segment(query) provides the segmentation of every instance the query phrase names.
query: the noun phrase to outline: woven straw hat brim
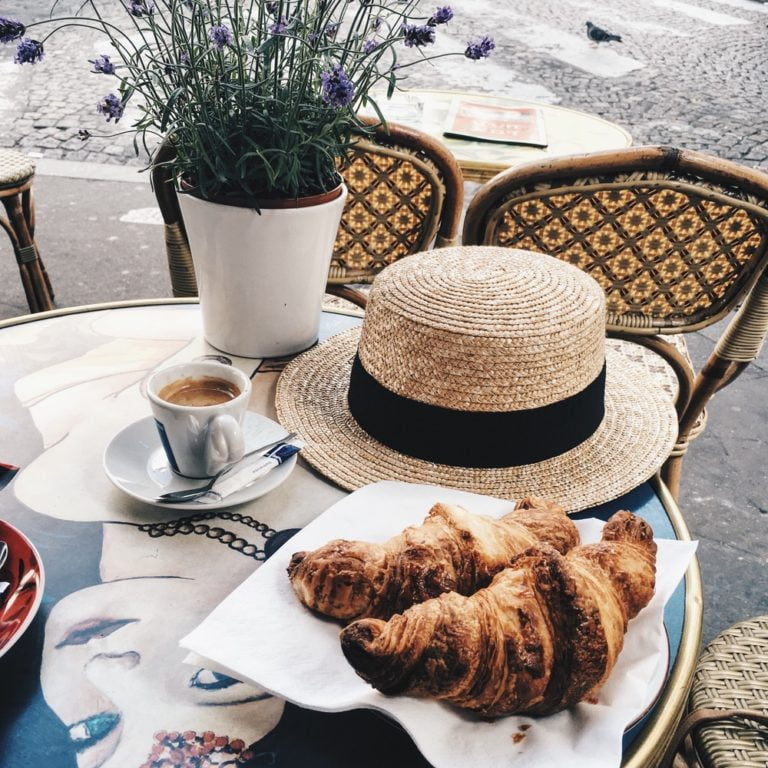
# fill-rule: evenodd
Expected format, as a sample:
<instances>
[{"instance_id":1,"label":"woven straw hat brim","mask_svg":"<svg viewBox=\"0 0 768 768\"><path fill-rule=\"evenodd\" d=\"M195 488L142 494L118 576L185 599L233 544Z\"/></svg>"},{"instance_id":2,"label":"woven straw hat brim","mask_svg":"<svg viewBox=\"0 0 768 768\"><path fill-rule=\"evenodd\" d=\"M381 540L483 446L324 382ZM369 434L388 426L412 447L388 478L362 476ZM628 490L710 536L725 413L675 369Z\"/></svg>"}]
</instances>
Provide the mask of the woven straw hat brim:
<instances>
[{"instance_id":1,"label":"woven straw hat brim","mask_svg":"<svg viewBox=\"0 0 768 768\"><path fill-rule=\"evenodd\" d=\"M353 420L346 401L351 366L359 343L360 329L355 328L334 337L289 363L277 384L276 403L279 422L308 442L301 455L318 471L348 491L373 482L391 480L440 485L498 497L514 499L530 495L556 499L571 513L615 499L650 478L668 457L677 437L677 415L668 395L655 385L644 369L621 353L624 342L609 342L606 346L606 414L597 432L580 445L559 456L533 464L497 469L453 467L405 456L373 439Z\"/></svg>"}]
</instances>

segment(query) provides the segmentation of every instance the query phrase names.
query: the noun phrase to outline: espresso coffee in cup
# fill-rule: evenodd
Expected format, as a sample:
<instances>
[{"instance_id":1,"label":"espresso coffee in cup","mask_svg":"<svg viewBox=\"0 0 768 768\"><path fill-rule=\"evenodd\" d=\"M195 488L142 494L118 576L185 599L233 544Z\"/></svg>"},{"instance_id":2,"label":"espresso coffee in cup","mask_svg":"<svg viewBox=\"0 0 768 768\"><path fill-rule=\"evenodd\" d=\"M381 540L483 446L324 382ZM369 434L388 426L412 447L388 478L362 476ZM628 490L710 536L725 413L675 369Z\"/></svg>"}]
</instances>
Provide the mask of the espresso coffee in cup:
<instances>
[{"instance_id":1,"label":"espresso coffee in cup","mask_svg":"<svg viewBox=\"0 0 768 768\"><path fill-rule=\"evenodd\" d=\"M201 377L186 377L172 382L166 385L158 392L158 396L167 402L179 405L202 407L224 403L234 399L239 396L241 391L236 384L219 377L209 376Z\"/></svg>"},{"instance_id":2,"label":"espresso coffee in cup","mask_svg":"<svg viewBox=\"0 0 768 768\"><path fill-rule=\"evenodd\" d=\"M192 361L156 371L147 380L147 393L163 449L173 472L187 477L200 478L214 475L243 456L245 445L242 427L250 396L251 384L248 376L235 367L216 362Z\"/></svg>"}]
</instances>

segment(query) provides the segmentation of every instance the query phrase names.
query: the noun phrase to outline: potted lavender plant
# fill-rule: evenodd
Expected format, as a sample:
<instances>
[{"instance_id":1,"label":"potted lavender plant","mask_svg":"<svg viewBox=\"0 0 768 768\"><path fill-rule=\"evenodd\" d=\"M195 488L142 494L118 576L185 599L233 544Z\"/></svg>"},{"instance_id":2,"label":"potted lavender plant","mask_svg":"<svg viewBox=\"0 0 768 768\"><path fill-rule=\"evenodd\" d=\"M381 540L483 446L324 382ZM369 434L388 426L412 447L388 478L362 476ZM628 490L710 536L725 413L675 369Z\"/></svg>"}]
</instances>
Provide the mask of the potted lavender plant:
<instances>
[{"instance_id":1,"label":"potted lavender plant","mask_svg":"<svg viewBox=\"0 0 768 768\"><path fill-rule=\"evenodd\" d=\"M119 123L129 102L138 102L138 116L131 129L149 156L149 168L161 162L170 166L178 191L198 279L206 339L230 353L251 356L289 354L310 345L316 339L323 288L346 193L336 167L357 134L372 130L357 114L365 106L384 120L373 90L392 93L409 67L439 57L427 55L440 27L454 16L449 6L420 13L418 0L125 0L125 25L111 23L99 9L98 0L86 0L76 16L48 19L25 27L20 21L0 16L0 42L15 42L17 64L40 62L49 37L65 26L82 26L103 32L111 48L90 61L91 70L114 83L96 107L106 121ZM455 53L474 60L488 57L495 44L485 36ZM161 141L173 147L172 159L158 159ZM420 55L402 60L407 48Z\"/></svg>"}]
</instances>

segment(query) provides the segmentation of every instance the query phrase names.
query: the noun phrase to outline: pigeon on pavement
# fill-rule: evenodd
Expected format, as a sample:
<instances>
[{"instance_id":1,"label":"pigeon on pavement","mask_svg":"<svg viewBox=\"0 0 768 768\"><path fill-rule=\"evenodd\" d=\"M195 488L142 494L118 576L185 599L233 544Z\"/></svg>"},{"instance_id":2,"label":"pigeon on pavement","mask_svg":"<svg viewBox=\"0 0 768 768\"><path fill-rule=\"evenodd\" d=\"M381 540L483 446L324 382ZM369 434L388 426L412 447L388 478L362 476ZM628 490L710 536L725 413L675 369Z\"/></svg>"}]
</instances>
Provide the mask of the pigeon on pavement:
<instances>
[{"instance_id":1,"label":"pigeon on pavement","mask_svg":"<svg viewBox=\"0 0 768 768\"><path fill-rule=\"evenodd\" d=\"M590 21L586 21L587 37L596 43L613 41L622 42L621 36L613 34L595 25Z\"/></svg>"}]
</instances>

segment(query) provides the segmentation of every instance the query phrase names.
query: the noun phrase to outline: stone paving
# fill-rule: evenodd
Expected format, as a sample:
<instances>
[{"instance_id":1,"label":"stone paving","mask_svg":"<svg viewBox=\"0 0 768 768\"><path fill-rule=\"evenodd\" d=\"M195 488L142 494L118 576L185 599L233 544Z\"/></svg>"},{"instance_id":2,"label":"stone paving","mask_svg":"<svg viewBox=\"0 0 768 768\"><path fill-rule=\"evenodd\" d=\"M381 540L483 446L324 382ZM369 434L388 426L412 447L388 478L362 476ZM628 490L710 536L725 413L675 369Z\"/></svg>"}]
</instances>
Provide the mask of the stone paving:
<instances>
[{"instance_id":1,"label":"stone paving","mask_svg":"<svg viewBox=\"0 0 768 768\"><path fill-rule=\"evenodd\" d=\"M90 72L89 60L104 51L97 36L81 28L64 30L45 42L45 58L36 65L18 65L13 63L14 45L0 45L0 147L13 147L38 157L108 163L143 162L134 152L132 135L109 136L130 126L125 120L116 129L96 113L96 104L110 89L104 78ZM23 0L20 4L11 0L10 4L4 3L3 14L26 21L37 20L47 15L50 4L47 0ZM86 128L95 134L103 133L83 142L77 137L80 128ZM73 6L66 2L56 6L64 16L73 10ZM36 38L44 33L41 28L29 31Z\"/></svg>"},{"instance_id":2,"label":"stone paving","mask_svg":"<svg viewBox=\"0 0 768 768\"><path fill-rule=\"evenodd\" d=\"M493 60L472 66L464 59L441 59L439 66L417 68L409 84L480 89L513 96L533 97L593 112L628 128L637 143L668 143L698 149L752 165L768 165L768 125L764 119L768 74L767 39L768 5L751 0L631 0L453 0L456 15L447 31L460 51L467 39L491 31L497 44ZM0 146L15 146L45 157L139 165L130 136L106 138L96 136L83 144L77 137L78 128L110 134L94 106L110 87L103 76L89 74L87 60L105 49L80 29L63 31L46 43L46 59L36 66L12 64L13 46L0 46ZM50 8L50 0L5 0L2 13L28 21L43 18ZM588 19L623 36L623 42L593 47L583 32ZM123 10L117 0L100 5L109 11L108 17L118 20ZM56 9L63 13L77 7L71 0L63 0ZM119 125L129 126L129 115Z\"/></svg>"}]
</instances>

